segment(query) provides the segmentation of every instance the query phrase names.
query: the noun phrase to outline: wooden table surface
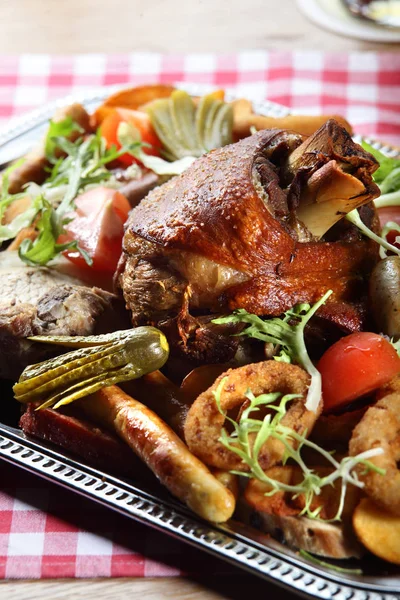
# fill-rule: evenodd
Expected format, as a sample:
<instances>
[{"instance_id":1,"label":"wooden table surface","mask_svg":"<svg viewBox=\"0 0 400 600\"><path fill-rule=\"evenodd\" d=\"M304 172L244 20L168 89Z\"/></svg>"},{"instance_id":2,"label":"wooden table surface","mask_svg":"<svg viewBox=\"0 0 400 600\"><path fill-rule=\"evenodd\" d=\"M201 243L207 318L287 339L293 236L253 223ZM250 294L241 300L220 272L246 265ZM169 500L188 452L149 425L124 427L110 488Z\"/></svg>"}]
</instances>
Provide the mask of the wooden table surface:
<instances>
[{"instance_id":1,"label":"wooden table surface","mask_svg":"<svg viewBox=\"0 0 400 600\"><path fill-rule=\"evenodd\" d=\"M317 28L300 14L293 0L147 0L114 0L110 2L95 0L3 0L0 4L0 53L24 53L28 52L61 53L154 51L164 52L231 51L256 48L289 50L298 49L321 49L334 51L375 50L400 50L400 44L378 44L359 41L337 36ZM36 600L81 599L113 600L126 598L187 600L238 600L249 594L254 597L270 596L275 600L292 600L294 596L246 574L238 573L232 577L216 578L210 573L209 577L200 581L184 578L80 580L18 581L0 583L0 596L9 600Z\"/></svg>"}]
</instances>

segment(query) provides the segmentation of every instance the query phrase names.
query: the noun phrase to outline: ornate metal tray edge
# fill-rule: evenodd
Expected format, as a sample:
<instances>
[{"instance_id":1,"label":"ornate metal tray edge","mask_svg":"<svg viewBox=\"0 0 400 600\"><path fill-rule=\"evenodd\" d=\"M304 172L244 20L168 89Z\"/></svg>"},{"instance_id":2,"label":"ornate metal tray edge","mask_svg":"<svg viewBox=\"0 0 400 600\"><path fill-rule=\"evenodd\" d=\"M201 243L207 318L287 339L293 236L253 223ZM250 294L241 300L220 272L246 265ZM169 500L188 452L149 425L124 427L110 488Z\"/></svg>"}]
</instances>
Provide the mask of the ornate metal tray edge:
<instances>
[{"instance_id":1,"label":"ornate metal tray edge","mask_svg":"<svg viewBox=\"0 0 400 600\"><path fill-rule=\"evenodd\" d=\"M250 572L307 596L326 599L330 598L362 600L393 600L399 596L392 594L390 588L382 594L376 585L368 591L362 582L356 587L352 581L345 586L336 575L329 577L318 569L290 559L277 550L262 546L240 534L235 533L234 528L225 530L201 521L178 504L162 500L124 481L82 464L58 453L39 442L24 438L22 433L6 426L0 426L0 456L5 460L107 506L121 513L176 537L245 569Z\"/></svg>"},{"instance_id":2,"label":"ornate metal tray edge","mask_svg":"<svg viewBox=\"0 0 400 600\"><path fill-rule=\"evenodd\" d=\"M241 526L235 528L235 523L219 527L203 522L181 505L173 501L167 502L127 482L82 464L48 447L39 441L28 439L19 431L0 423L0 457L7 461L75 491L126 515L185 541L248 571L304 596L340 600L394 600L400 598L400 578L375 578L341 575L306 562L273 540L263 544L251 538L251 533ZM72 95L56 101L26 115L12 119L8 127L0 130L0 164L21 155L38 136L56 109L74 102L81 102L91 109L121 85L93 90L79 95ZM254 102L254 108L261 114L283 116L289 113L287 107L268 102ZM204 94L211 86L191 85L181 85L192 95ZM389 155L394 156L398 154L398 150L387 145L368 139L367 141ZM234 94L227 94L230 99L234 99Z\"/></svg>"}]
</instances>

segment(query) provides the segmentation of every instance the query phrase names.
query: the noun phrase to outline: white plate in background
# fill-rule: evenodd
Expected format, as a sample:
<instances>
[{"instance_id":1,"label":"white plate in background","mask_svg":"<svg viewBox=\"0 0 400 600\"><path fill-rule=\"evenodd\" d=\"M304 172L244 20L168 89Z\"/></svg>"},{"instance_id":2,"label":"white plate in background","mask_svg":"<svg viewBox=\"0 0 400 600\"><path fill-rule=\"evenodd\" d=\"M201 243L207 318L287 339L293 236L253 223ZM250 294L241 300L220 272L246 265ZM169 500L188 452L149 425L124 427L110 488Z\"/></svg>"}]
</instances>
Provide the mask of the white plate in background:
<instances>
[{"instance_id":1,"label":"white plate in background","mask_svg":"<svg viewBox=\"0 0 400 600\"><path fill-rule=\"evenodd\" d=\"M400 43L400 29L385 28L385 27L373 24L351 15L340 0L297 0L298 7L304 15L317 25L342 36L350 37L366 41L389 43Z\"/></svg>"}]
</instances>

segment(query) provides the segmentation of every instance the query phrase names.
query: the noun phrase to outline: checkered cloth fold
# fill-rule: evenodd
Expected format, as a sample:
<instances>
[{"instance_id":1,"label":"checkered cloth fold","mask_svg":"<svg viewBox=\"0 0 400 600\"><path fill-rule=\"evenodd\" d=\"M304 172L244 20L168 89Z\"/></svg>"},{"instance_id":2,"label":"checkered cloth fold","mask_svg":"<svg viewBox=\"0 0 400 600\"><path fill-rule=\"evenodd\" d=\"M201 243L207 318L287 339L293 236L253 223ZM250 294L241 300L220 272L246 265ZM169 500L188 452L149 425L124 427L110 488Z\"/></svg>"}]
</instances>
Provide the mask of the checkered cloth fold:
<instances>
[{"instance_id":1,"label":"checkered cloth fold","mask_svg":"<svg viewBox=\"0 0 400 600\"><path fill-rule=\"evenodd\" d=\"M71 93L90 91L93 87L115 84L138 84L148 82L192 82L227 88L238 95L260 101L267 99L288 106L293 112L307 114L342 114L350 121L358 133L375 137L400 146L400 54L376 53L327 54L316 52L278 52L251 51L228 55L194 54L184 56L155 54L51 56L46 55L0 56L0 125L7 125L11 118ZM228 571L228 567L217 561L132 521L0 461L0 577L17 578L175 575L185 572L207 573Z\"/></svg>"}]
</instances>

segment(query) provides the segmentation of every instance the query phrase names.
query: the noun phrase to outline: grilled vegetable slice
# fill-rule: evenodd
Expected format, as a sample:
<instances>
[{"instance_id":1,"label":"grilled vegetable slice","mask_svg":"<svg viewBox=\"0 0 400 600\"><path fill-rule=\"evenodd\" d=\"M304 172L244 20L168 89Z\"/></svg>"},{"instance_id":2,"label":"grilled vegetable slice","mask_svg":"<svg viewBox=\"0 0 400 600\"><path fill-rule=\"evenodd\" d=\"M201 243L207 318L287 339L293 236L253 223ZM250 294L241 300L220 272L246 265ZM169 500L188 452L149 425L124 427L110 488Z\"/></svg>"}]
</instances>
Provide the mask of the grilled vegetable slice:
<instances>
[{"instance_id":1,"label":"grilled vegetable slice","mask_svg":"<svg viewBox=\"0 0 400 600\"><path fill-rule=\"evenodd\" d=\"M52 359L27 367L23 372L18 383L13 387L15 398L22 403L45 400L39 408L52 407L56 408L74 401L109 385L137 378L162 367L168 358L169 348L165 336L155 327L139 327L131 330L118 331L111 334L84 337L56 336L33 336L31 340L76 348L76 350Z\"/></svg>"}]
</instances>

